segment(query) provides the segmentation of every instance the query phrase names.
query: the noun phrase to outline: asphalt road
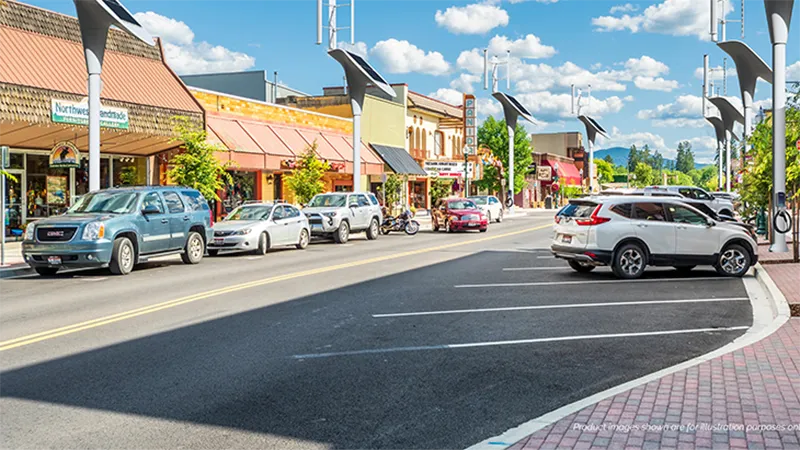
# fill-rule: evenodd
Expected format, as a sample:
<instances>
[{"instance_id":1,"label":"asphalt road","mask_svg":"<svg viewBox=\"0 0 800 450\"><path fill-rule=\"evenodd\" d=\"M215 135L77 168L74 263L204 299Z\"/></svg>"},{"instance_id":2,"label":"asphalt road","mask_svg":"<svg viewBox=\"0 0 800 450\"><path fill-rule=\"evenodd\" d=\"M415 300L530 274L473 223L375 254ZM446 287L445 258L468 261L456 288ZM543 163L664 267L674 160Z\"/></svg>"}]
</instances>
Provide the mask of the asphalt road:
<instances>
[{"instance_id":1,"label":"asphalt road","mask_svg":"<svg viewBox=\"0 0 800 450\"><path fill-rule=\"evenodd\" d=\"M100 272L0 281L0 434L3 448L464 448L580 398L715 349L740 336L751 323L751 312L742 281L718 278L709 267L682 278L670 270L651 270L641 282L616 281L606 268L579 275L547 254L550 214L520 218L490 227L489 233L392 235L371 243L360 239L347 246L319 243L304 251L280 251L257 258L243 256L211 258L191 267L172 262L151 264L124 279Z\"/></svg>"}]
</instances>

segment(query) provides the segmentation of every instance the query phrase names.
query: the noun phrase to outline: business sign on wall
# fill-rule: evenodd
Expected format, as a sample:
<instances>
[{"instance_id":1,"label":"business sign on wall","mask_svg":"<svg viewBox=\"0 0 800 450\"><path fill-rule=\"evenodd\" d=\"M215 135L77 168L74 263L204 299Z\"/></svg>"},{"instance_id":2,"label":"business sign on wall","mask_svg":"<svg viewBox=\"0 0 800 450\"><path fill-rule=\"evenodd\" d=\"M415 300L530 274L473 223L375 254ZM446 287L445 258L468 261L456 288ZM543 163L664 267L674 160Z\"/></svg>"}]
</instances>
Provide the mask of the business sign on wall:
<instances>
[{"instance_id":1,"label":"business sign on wall","mask_svg":"<svg viewBox=\"0 0 800 450\"><path fill-rule=\"evenodd\" d=\"M51 122L76 125L88 125L89 120L88 101L77 102L65 100L52 99L51 106ZM127 109L103 106L101 106L100 117L100 127L128 130L129 126L129 117Z\"/></svg>"},{"instance_id":2,"label":"business sign on wall","mask_svg":"<svg viewBox=\"0 0 800 450\"><path fill-rule=\"evenodd\" d=\"M451 178L464 178L464 161L425 161L423 168L430 177ZM468 176L472 179L474 170L474 164L471 163L467 165L469 171Z\"/></svg>"},{"instance_id":3,"label":"business sign on wall","mask_svg":"<svg viewBox=\"0 0 800 450\"><path fill-rule=\"evenodd\" d=\"M463 104L464 118L464 134L465 138L464 142L466 147L467 147L466 152L472 155L476 154L477 144L477 113L476 109L477 103L474 95L468 94L464 94Z\"/></svg>"}]
</instances>

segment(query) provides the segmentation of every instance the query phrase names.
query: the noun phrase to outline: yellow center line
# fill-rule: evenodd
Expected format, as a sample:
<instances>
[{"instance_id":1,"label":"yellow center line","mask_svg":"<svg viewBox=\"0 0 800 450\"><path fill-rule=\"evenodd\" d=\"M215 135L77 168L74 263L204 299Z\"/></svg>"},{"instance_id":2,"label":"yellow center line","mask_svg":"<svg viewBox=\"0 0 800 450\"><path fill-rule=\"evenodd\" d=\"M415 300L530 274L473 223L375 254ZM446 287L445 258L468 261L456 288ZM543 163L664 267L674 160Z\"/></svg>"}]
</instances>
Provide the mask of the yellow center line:
<instances>
[{"instance_id":1,"label":"yellow center line","mask_svg":"<svg viewBox=\"0 0 800 450\"><path fill-rule=\"evenodd\" d=\"M98 318L54 329L44 331L0 342L0 352L71 334L171 308L193 302L221 295L287 280L370 264L452 248L489 241L502 238L548 228L552 224L547 224L512 232L459 242L420 249L318 268L281 275L271 277L199 293L188 296Z\"/></svg>"}]
</instances>

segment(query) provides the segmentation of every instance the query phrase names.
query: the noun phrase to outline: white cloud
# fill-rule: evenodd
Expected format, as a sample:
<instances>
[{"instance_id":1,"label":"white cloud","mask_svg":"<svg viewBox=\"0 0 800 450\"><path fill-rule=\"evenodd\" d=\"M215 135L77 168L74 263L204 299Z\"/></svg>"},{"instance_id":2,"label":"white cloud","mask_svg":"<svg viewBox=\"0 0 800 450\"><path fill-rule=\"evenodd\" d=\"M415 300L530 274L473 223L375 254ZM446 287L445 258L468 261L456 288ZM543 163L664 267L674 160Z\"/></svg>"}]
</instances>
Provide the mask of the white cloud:
<instances>
[{"instance_id":1,"label":"white cloud","mask_svg":"<svg viewBox=\"0 0 800 450\"><path fill-rule=\"evenodd\" d=\"M692 146L693 153L694 153L696 162L703 163L713 163L717 148L716 138L711 136L698 136L686 139L682 139L675 143L676 148L680 141L688 141Z\"/></svg>"},{"instance_id":2,"label":"white cloud","mask_svg":"<svg viewBox=\"0 0 800 450\"><path fill-rule=\"evenodd\" d=\"M718 66L714 67L709 67L709 80L713 81L722 80L725 73L722 66ZM703 67L698 67L694 72L695 78L702 80L703 78ZM735 67L729 67L727 71L727 77L729 78L737 76Z\"/></svg>"},{"instance_id":3,"label":"white cloud","mask_svg":"<svg viewBox=\"0 0 800 450\"><path fill-rule=\"evenodd\" d=\"M458 68L462 69L474 74L483 74L484 61L482 51L476 49L468 50L462 51L456 61Z\"/></svg>"},{"instance_id":4,"label":"white cloud","mask_svg":"<svg viewBox=\"0 0 800 450\"><path fill-rule=\"evenodd\" d=\"M686 128L702 128L709 125L702 115L702 101L701 97L692 95L680 95L671 103L658 105L655 109L640 110L637 114L637 118L645 120L652 120L653 127ZM714 114L718 114L715 107L709 103Z\"/></svg>"},{"instance_id":5,"label":"white cloud","mask_svg":"<svg viewBox=\"0 0 800 450\"><path fill-rule=\"evenodd\" d=\"M445 88L439 88L436 92L428 94L429 97L437 99L449 104L454 105L461 105L463 101L463 93L459 91L453 89Z\"/></svg>"},{"instance_id":6,"label":"white cloud","mask_svg":"<svg viewBox=\"0 0 800 450\"><path fill-rule=\"evenodd\" d=\"M565 119L574 119L574 115L571 112L571 106L572 102L570 93L563 93L555 94L548 91L537 92L520 94L515 96L519 102L529 110L537 121L554 122ZM624 100L616 96L612 96L604 99L600 98L593 98L591 104L583 103L583 113L589 113L596 118L602 118L604 115L618 113L624 106Z\"/></svg>"},{"instance_id":7,"label":"white cloud","mask_svg":"<svg viewBox=\"0 0 800 450\"><path fill-rule=\"evenodd\" d=\"M450 82L450 87L457 90L465 93L470 94L474 93L474 89L473 84L481 81L481 76L477 75L462 73L459 77L455 79Z\"/></svg>"},{"instance_id":8,"label":"white cloud","mask_svg":"<svg viewBox=\"0 0 800 450\"><path fill-rule=\"evenodd\" d=\"M800 81L800 59L798 61L788 66L786 71L787 75L786 76L788 81Z\"/></svg>"},{"instance_id":9,"label":"white cloud","mask_svg":"<svg viewBox=\"0 0 800 450\"><path fill-rule=\"evenodd\" d=\"M656 77L660 75L666 74L669 72L669 68L666 64L646 55L639 58L629 58L624 64L625 69L633 76L637 76Z\"/></svg>"},{"instance_id":10,"label":"white cloud","mask_svg":"<svg viewBox=\"0 0 800 450\"><path fill-rule=\"evenodd\" d=\"M490 55L505 55L509 49L513 57L518 58L538 59L551 57L557 53L555 48L551 46L543 45L540 38L532 34L528 34L523 38L515 40L511 40L507 37L497 35L490 40L488 48Z\"/></svg>"},{"instance_id":11,"label":"white cloud","mask_svg":"<svg viewBox=\"0 0 800 450\"><path fill-rule=\"evenodd\" d=\"M679 86L678 82L674 80L669 80L659 77L656 78L647 76L638 76L634 78L634 84L637 88L645 90L650 90L668 92L678 88Z\"/></svg>"},{"instance_id":12,"label":"white cloud","mask_svg":"<svg viewBox=\"0 0 800 450\"><path fill-rule=\"evenodd\" d=\"M134 15L136 19L147 31L156 36L161 37L163 41L178 45L188 45L192 44L194 38L194 34L188 25L183 22L149 11L147 12L139 12Z\"/></svg>"},{"instance_id":13,"label":"white cloud","mask_svg":"<svg viewBox=\"0 0 800 450\"><path fill-rule=\"evenodd\" d=\"M632 16L626 14L621 17L605 16L593 18L592 23L597 31L617 31L628 30L633 33L641 31L677 36L695 36L703 40L709 40L710 9L708 2L693 0L665 0L662 2L648 7L640 14ZM728 1L725 15L733 10L733 6Z\"/></svg>"},{"instance_id":14,"label":"white cloud","mask_svg":"<svg viewBox=\"0 0 800 450\"><path fill-rule=\"evenodd\" d=\"M500 103L493 98L477 98L477 115L481 118L485 118L491 116L498 118L502 118L503 111Z\"/></svg>"},{"instance_id":15,"label":"white cloud","mask_svg":"<svg viewBox=\"0 0 800 450\"><path fill-rule=\"evenodd\" d=\"M632 3L626 3L626 4L614 6L609 10L610 14L614 14L628 12L634 12L639 10L639 6L631 4Z\"/></svg>"},{"instance_id":16,"label":"white cloud","mask_svg":"<svg viewBox=\"0 0 800 450\"><path fill-rule=\"evenodd\" d=\"M401 40L391 39L380 41L373 47L370 53L380 61L389 73L409 73L413 72L434 75L444 75L450 71L450 65L439 52L426 52L405 40Z\"/></svg>"},{"instance_id":17,"label":"white cloud","mask_svg":"<svg viewBox=\"0 0 800 450\"><path fill-rule=\"evenodd\" d=\"M452 33L457 34L484 34L499 26L506 26L509 21L509 16L507 12L501 8L495 5L478 3L460 7L453 6L444 11L438 10L435 15L435 20L438 26L445 28Z\"/></svg>"},{"instance_id":18,"label":"white cloud","mask_svg":"<svg viewBox=\"0 0 800 450\"><path fill-rule=\"evenodd\" d=\"M364 58L368 58L368 47L366 43L361 41L357 41L354 45L347 41L343 41L338 43L338 47L356 54Z\"/></svg>"},{"instance_id":19,"label":"white cloud","mask_svg":"<svg viewBox=\"0 0 800 450\"><path fill-rule=\"evenodd\" d=\"M617 127L613 127L608 139L598 135L599 146L605 148L618 146L627 148L633 145L640 147L648 145L651 150L659 150L662 154L669 151L663 138L659 135L648 132L636 132L628 134L623 134Z\"/></svg>"},{"instance_id":20,"label":"white cloud","mask_svg":"<svg viewBox=\"0 0 800 450\"><path fill-rule=\"evenodd\" d=\"M172 69L179 74L191 74L217 72L230 72L251 69L255 64L255 58L242 52L233 51L224 47L210 44L204 41L198 43L194 41L194 34L185 23L149 11L142 13L136 13L135 17L150 34L162 37L165 59Z\"/></svg>"}]
</instances>

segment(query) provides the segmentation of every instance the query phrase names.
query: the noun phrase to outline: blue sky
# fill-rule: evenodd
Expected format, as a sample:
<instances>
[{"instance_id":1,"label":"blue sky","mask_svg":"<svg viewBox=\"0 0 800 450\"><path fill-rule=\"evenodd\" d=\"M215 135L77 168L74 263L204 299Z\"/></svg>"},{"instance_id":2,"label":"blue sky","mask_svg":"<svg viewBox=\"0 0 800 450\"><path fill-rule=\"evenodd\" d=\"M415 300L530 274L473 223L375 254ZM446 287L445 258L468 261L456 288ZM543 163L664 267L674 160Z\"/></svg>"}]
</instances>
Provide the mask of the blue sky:
<instances>
[{"instance_id":1,"label":"blue sky","mask_svg":"<svg viewBox=\"0 0 800 450\"><path fill-rule=\"evenodd\" d=\"M701 162L713 159L713 129L701 119L700 96L702 80L696 76L704 53L709 53L712 67L722 66L724 53L708 40L709 6L707 0L664 0L657 2L551 0L423 1L356 0L356 46L390 83L407 83L412 90L446 100L460 98L460 92L475 90L481 113L501 116L500 109L480 84L481 49L488 47L498 54L511 47L514 60L511 91L533 114L540 124L528 127L532 131L581 131L580 123L570 114L570 83L584 90L592 84L592 102L583 101L583 108L613 134L611 139L599 143L599 148L647 144L672 158L679 140L691 140ZM325 46L315 46L315 4L314 0L258 1L126 1L126 5L149 30L165 39L167 59L179 74L256 69L279 72L280 82L314 95L321 92L322 87L342 84L342 68L325 54ZM771 49L762 0L746 0L746 42L770 65ZM789 79L800 79L800 18L796 17L787 48ZM29 3L75 16L72 1L36 0ZM770 85L760 82L755 95L759 105L769 106ZM739 97L733 63L729 61L728 96ZM740 23L727 24L728 39L740 39ZM727 4L728 19L739 19L741 3ZM349 10L340 9L339 26L349 26ZM348 29L340 32L339 41L349 41ZM722 73L718 72L717 86L722 87Z\"/></svg>"}]
</instances>

